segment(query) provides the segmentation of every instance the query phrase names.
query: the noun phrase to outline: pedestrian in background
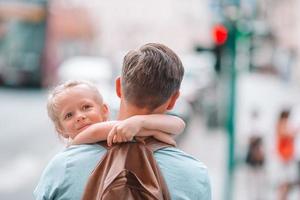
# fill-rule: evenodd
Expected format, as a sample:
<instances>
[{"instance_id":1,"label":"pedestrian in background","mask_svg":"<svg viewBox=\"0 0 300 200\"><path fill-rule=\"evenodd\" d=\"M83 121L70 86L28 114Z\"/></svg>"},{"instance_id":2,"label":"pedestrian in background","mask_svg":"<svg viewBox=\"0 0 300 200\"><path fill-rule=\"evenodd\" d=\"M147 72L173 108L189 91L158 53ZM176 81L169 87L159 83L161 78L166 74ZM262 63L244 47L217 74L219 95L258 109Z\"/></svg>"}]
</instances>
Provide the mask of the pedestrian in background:
<instances>
[{"instance_id":1,"label":"pedestrian in background","mask_svg":"<svg viewBox=\"0 0 300 200\"><path fill-rule=\"evenodd\" d=\"M255 109L251 113L251 121L249 125L250 129L248 141L247 153L246 157L247 173L248 177L247 178L247 183L249 186L249 191L248 200L261 200L265 199L265 190L264 190L266 182L265 159L265 153L263 139L263 131L258 127L259 121L259 111Z\"/></svg>"},{"instance_id":2,"label":"pedestrian in background","mask_svg":"<svg viewBox=\"0 0 300 200\"><path fill-rule=\"evenodd\" d=\"M294 172L294 167L295 141L296 129L292 128L289 122L290 113L290 109L283 109L280 113L276 126L276 150L280 163L281 170L280 174L279 191L279 200L283 200L287 199L288 193L290 191L291 187L291 183L293 182Z\"/></svg>"}]
</instances>

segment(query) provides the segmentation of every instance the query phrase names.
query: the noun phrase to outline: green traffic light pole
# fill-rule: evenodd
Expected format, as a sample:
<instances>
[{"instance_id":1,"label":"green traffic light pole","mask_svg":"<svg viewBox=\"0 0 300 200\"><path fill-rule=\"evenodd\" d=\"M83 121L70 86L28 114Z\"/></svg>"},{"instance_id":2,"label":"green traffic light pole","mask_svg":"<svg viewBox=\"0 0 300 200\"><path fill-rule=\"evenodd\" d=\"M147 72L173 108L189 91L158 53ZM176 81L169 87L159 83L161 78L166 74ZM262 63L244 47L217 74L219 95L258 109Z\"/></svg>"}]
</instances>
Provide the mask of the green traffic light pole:
<instances>
[{"instance_id":1,"label":"green traffic light pole","mask_svg":"<svg viewBox=\"0 0 300 200\"><path fill-rule=\"evenodd\" d=\"M236 93L236 81L237 77L236 62L236 51L237 33L238 35L237 26L237 20L238 12L240 4L240 0L219 0L218 5L222 8L222 12L216 15L223 15L223 22L227 29L228 33L227 41L225 43L216 53L220 56L220 63L217 63L216 67L218 75L224 77L226 82L228 83L228 89L229 91L228 96L226 96L227 101L226 110L227 111L225 128L226 128L228 143L227 173L225 178L224 197L225 200L233 200L234 178L234 174L236 162L235 157L235 117Z\"/></svg>"},{"instance_id":2,"label":"green traffic light pole","mask_svg":"<svg viewBox=\"0 0 300 200\"><path fill-rule=\"evenodd\" d=\"M229 52L231 59L229 71L229 97L227 111L228 114L226 123L226 127L228 135L228 156L227 171L228 169L227 178L227 185L226 200L232 200L233 192L234 179L235 159L235 120L236 88L236 69L235 64L236 52L236 42L235 44L236 32L235 24L233 21L233 26L230 31L228 40Z\"/></svg>"},{"instance_id":3,"label":"green traffic light pole","mask_svg":"<svg viewBox=\"0 0 300 200\"><path fill-rule=\"evenodd\" d=\"M237 77L236 64L236 42L237 34L236 19L228 17L226 22L228 30L228 39L226 43L226 51L227 61L224 67L228 70L226 70L228 78L228 85L229 89L227 110L226 127L227 132L228 136L228 151L227 170L227 174L225 188L225 200L232 200L233 198L234 181L235 159L235 116L236 94L236 81Z\"/></svg>"}]
</instances>

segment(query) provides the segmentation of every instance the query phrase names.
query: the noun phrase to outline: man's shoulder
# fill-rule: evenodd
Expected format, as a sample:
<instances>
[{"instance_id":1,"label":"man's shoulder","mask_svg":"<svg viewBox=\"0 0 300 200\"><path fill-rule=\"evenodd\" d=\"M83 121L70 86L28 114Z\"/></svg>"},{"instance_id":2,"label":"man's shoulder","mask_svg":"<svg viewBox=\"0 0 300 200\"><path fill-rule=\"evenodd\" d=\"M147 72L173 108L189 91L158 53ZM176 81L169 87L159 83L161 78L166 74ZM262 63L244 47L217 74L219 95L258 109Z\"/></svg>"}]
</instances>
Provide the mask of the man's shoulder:
<instances>
[{"instance_id":1,"label":"man's shoulder","mask_svg":"<svg viewBox=\"0 0 300 200\"><path fill-rule=\"evenodd\" d=\"M105 148L99 145L95 144L90 144L92 145L77 145L71 146L56 154L51 160L48 164L45 170L47 172L59 173L63 173L65 177L68 174L72 175L73 174L67 172L75 172L73 171L90 168L96 167L95 166L103 156L105 154L106 150Z\"/></svg>"},{"instance_id":2,"label":"man's shoulder","mask_svg":"<svg viewBox=\"0 0 300 200\"><path fill-rule=\"evenodd\" d=\"M91 155L97 156L100 154L104 154L104 152L106 152L105 148L101 146L96 144L91 144L93 145L77 145L71 146L63 150L55 155L50 161L48 165L49 168L49 166L54 167L56 166L61 167L67 167L65 166L69 164L68 163L73 161L85 159L89 159L92 157L87 157L87 155L93 156Z\"/></svg>"},{"instance_id":3,"label":"man's shoulder","mask_svg":"<svg viewBox=\"0 0 300 200\"><path fill-rule=\"evenodd\" d=\"M173 200L174 199L192 199L211 200L211 189L208 171L207 167L201 162L197 159L183 151L177 148L172 147L168 147L155 152L154 155L169 188Z\"/></svg>"},{"instance_id":4,"label":"man's shoulder","mask_svg":"<svg viewBox=\"0 0 300 200\"><path fill-rule=\"evenodd\" d=\"M104 155L106 151L102 146L96 144L94 145L81 145L71 146L56 154L50 161L47 166L44 170L37 186L34 193L36 199L42 199L45 197L49 198L56 195L60 196L64 194L69 197L77 198L82 193L80 193L83 189L86 180L89 175L94 168ZM45 196L42 198L40 197Z\"/></svg>"},{"instance_id":5,"label":"man's shoulder","mask_svg":"<svg viewBox=\"0 0 300 200\"><path fill-rule=\"evenodd\" d=\"M173 147L169 147L156 151L154 155L158 163L161 168L167 167L168 171L170 171L174 170L175 172L184 174L188 176L192 176L192 174L197 175L203 180L207 177L208 177L208 173L207 168L203 163L191 155L183 151L178 148Z\"/></svg>"},{"instance_id":6,"label":"man's shoulder","mask_svg":"<svg viewBox=\"0 0 300 200\"><path fill-rule=\"evenodd\" d=\"M206 166L201 162L197 159L191 155L178 148L174 147L168 147L159 150L154 153L155 158L159 159L160 160L164 160L168 162L176 162L179 164L181 163L185 165L187 164L187 162L193 166L196 166L201 168L206 169Z\"/></svg>"}]
</instances>

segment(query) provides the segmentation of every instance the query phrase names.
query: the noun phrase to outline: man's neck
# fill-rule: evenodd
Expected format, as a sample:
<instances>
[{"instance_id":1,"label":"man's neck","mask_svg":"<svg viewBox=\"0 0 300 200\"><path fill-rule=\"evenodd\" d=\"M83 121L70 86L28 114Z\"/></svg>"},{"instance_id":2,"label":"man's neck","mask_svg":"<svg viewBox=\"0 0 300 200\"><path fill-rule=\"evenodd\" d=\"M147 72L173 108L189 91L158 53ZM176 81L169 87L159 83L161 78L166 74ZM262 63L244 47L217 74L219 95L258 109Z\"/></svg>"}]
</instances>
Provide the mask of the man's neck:
<instances>
[{"instance_id":1,"label":"man's neck","mask_svg":"<svg viewBox=\"0 0 300 200\"><path fill-rule=\"evenodd\" d=\"M140 108L135 106L128 103L125 103L121 101L120 108L117 119L119 120L123 120L135 115L139 115L156 114L161 114L165 113L166 110L163 105L152 111L148 111L150 110L146 108Z\"/></svg>"},{"instance_id":2,"label":"man's neck","mask_svg":"<svg viewBox=\"0 0 300 200\"><path fill-rule=\"evenodd\" d=\"M147 110L149 109L142 109L132 106L120 106L120 108L118 116L118 120L123 120L135 115L140 115L153 114Z\"/></svg>"}]
</instances>

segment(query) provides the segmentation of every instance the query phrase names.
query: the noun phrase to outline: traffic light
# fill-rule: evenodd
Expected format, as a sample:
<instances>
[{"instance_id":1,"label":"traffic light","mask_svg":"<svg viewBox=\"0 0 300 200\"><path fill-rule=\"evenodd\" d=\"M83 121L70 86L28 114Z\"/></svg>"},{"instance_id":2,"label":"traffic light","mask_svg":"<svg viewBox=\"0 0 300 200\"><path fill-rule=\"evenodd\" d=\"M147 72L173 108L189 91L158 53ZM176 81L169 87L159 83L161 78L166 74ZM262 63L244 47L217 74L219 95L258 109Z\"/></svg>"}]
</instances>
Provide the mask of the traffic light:
<instances>
[{"instance_id":1,"label":"traffic light","mask_svg":"<svg viewBox=\"0 0 300 200\"><path fill-rule=\"evenodd\" d=\"M211 34L213 43L212 47L209 48L198 45L195 46L195 51L198 52L208 51L212 52L215 56L216 60L215 65L214 67L216 72L219 73L221 72L221 61L224 47L228 38L229 32L228 34L228 29L222 24L216 24L212 27L211 32Z\"/></svg>"},{"instance_id":2,"label":"traffic light","mask_svg":"<svg viewBox=\"0 0 300 200\"><path fill-rule=\"evenodd\" d=\"M223 45L226 41L228 37L228 33L227 29L224 25L220 24L217 24L213 27L212 32L212 37L215 44L215 45L220 46L218 45Z\"/></svg>"},{"instance_id":3,"label":"traffic light","mask_svg":"<svg viewBox=\"0 0 300 200\"><path fill-rule=\"evenodd\" d=\"M214 47L213 50L216 58L215 69L216 72L219 73L221 72L221 62L222 52L223 47L227 40L228 36L228 31L226 27L224 25L220 24L217 24L213 26L212 31L212 38L214 43Z\"/></svg>"}]
</instances>

